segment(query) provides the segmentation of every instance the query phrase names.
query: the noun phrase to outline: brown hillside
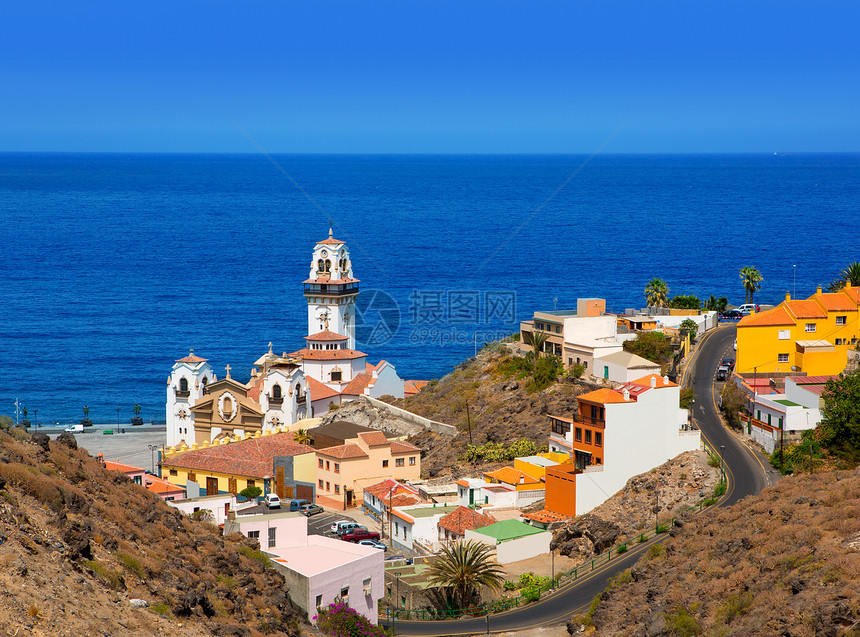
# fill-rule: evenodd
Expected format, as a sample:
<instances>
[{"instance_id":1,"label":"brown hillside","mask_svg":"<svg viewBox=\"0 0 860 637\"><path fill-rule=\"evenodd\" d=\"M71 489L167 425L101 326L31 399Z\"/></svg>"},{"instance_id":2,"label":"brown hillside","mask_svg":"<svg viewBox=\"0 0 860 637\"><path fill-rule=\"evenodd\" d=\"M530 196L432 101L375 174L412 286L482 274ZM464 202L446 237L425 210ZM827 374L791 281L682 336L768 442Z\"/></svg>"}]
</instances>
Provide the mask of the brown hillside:
<instances>
[{"instance_id":1,"label":"brown hillside","mask_svg":"<svg viewBox=\"0 0 860 637\"><path fill-rule=\"evenodd\" d=\"M422 416L455 426L461 431L453 440L429 432L410 438L410 441L428 452L422 460L422 471L429 477L464 474L474 470L473 466L463 463L461 458L469 442L466 408L468 403L473 443L479 445L488 442L508 442L522 438L546 445L549 428L548 414L569 415L576 407L576 397L597 387L582 381L561 381L542 391L532 392L527 388L527 377L520 377L506 369L505 364L511 357L510 351L502 345L494 344L483 349L476 358L469 359L440 380L431 382L417 395L391 402L395 405Z\"/></svg>"},{"instance_id":2,"label":"brown hillside","mask_svg":"<svg viewBox=\"0 0 860 637\"><path fill-rule=\"evenodd\" d=\"M860 635L860 469L789 478L731 508L718 510L704 517L690 518L664 548L653 550L604 593L592 617L598 635L654 636L659 635L783 635L788 637Z\"/></svg>"},{"instance_id":3,"label":"brown hillside","mask_svg":"<svg viewBox=\"0 0 860 637\"><path fill-rule=\"evenodd\" d=\"M39 434L18 441L0 432L0 589L0 632L10 635L218 635L222 636L297 635L302 618L290 601L282 576L263 565L254 543L240 536L222 538L214 525L189 519L119 473L110 472L85 452ZM131 599L146 600L148 607L134 608Z\"/></svg>"}]
</instances>

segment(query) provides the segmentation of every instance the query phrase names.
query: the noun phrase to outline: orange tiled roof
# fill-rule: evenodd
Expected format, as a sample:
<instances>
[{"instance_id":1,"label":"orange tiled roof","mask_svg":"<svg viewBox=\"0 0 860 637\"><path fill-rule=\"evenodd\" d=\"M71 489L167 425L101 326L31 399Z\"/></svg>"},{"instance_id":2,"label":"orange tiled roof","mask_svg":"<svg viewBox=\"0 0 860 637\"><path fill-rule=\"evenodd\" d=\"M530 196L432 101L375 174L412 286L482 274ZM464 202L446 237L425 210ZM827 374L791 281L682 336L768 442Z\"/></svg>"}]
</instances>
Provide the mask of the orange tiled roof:
<instances>
[{"instance_id":1,"label":"orange tiled roof","mask_svg":"<svg viewBox=\"0 0 860 637\"><path fill-rule=\"evenodd\" d=\"M753 326L766 326L789 325L795 325L795 320L783 303L775 308L747 316L740 320L737 325L740 327Z\"/></svg>"},{"instance_id":2,"label":"orange tiled roof","mask_svg":"<svg viewBox=\"0 0 860 637\"><path fill-rule=\"evenodd\" d=\"M338 285L361 282L360 280L355 278L345 277L338 279L331 279L330 276L320 276L316 278L309 278L302 283L315 284L329 284Z\"/></svg>"},{"instance_id":3,"label":"orange tiled roof","mask_svg":"<svg viewBox=\"0 0 860 637\"><path fill-rule=\"evenodd\" d=\"M370 447L389 445L389 441L381 431L373 431L369 432L360 432L356 435Z\"/></svg>"},{"instance_id":4,"label":"orange tiled roof","mask_svg":"<svg viewBox=\"0 0 860 637\"><path fill-rule=\"evenodd\" d=\"M399 518L413 525L415 521L414 518L403 512L395 510L391 510L391 515Z\"/></svg>"},{"instance_id":5,"label":"orange tiled roof","mask_svg":"<svg viewBox=\"0 0 860 637\"><path fill-rule=\"evenodd\" d=\"M306 340L324 342L343 341L348 339L348 337L326 329L322 331L305 337Z\"/></svg>"},{"instance_id":6,"label":"orange tiled roof","mask_svg":"<svg viewBox=\"0 0 860 637\"><path fill-rule=\"evenodd\" d=\"M496 523L496 519L489 515L480 513L472 509L460 505L456 510L442 517L438 522L438 526L458 535L464 535L466 530L475 530Z\"/></svg>"},{"instance_id":7,"label":"orange tiled roof","mask_svg":"<svg viewBox=\"0 0 860 637\"><path fill-rule=\"evenodd\" d=\"M107 469L113 471L119 471L126 474L131 473L142 473L146 471L143 468L134 466L111 461L104 461L104 464Z\"/></svg>"},{"instance_id":8,"label":"orange tiled roof","mask_svg":"<svg viewBox=\"0 0 860 637\"><path fill-rule=\"evenodd\" d=\"M371 385L373 380L369 374L365 373L359 373L344 387L341 393L351 396L358 396L364 393L364 390Z\"/></svg>"},{"instance_id":9,"label":"orange tiled roof","mask_svg":"<svg viewBox=\"0 0 860 637\"><path fill-rule=\"evenodd\" d=\"M405 442L394 440L392 440L390 444L391 444L391 454L409 453L420 452L421 450L420 448Z\"/></svg>"},{"instance_id":10,"label":"orange tiled roof","mask_svg":"<svg viewBox=\"0 0 860 637\"><path fill-rule=\"evenodd\" d=\"M651 387L651 378L656 378L656 388L669 387L674 387L679 386L675 383L669 381L659 374L650 374L641 378L631 381L631 384L649 388Z\"/></svg>"},{"instance_id":11,"label":"orange tiled roof","mask_svg":"<svg viewBox=\"0 0 860 637\"><path fill-rule=\"evenodd\" d=\"M606 388L601 388L579 396L580 400L602 404L624 403L633 401L625 400L621 392Z\"/></svg>"},{"instance_id":12,"label":"orange tiled roof","mask_svg":"<svg viewBox=\"0 0 860 637\"><path fill-rule=\"evenodd\" d=\"M795 317L804 319L813 318L827 318L827 313L813 300L808 299L806 300L796 300L784 301L783 304L787 306L789 310Z\"/></svg>"},{"instance_id":13,"label":"orange tiled roof","mask_svg":"<svg viewBox=\"0 0 860 637\"><path fill-rule=\"evenodd\" d=\"M309 376L306 376L305 379L310 395L312 401L320 400L339 395L340 392Z\"/></svg>"},{"instance_id":14,"label":"orange tiled roof","mask_svg":"<svg viewBox=\"0 0 860 637\"><path fill-rule=\"evenodd\" d=\"M845 284L847 285L842 289L842 293L843 293L849 296L849 298L853 299L855 303L860 304L860 287L854 287L849 284Z\"/></svg>"},{"instance_id":15,"label":"orange tiled roof","mask_svg":"<svg viewBox=\"0 0 860 637\"><path fill-rule=\"evenodd\" d=\"M824 293L818 294L815 296L825 309L831 311L857 311L857 303L852 301L850 297L842 292L836 293Z\"/></svg>"},{"instance_id":16,"label":"orange tiled roof","mask_svg":"<svg viewBox=\"0 0 860 637\"><path fill-rule=\"evenodd\" d=\"M365 458L369 457L359 446L353 443L348 443L343 445L317 450L317 454L323 455L340 459Z\"/></svg>"},{"instance_id":17,"label":"orange tiled roof","mask_svg":"<svg viewBox=\"0 0 860 637\"><path fill-rule=\"evenodd\" d=\"M503 467L491 472L484 472L484 475L504 483L513 485L522 484L540 484L540 480L536 479L522 471L509 467Z\"/></svg>"},{"instance_id":18,"label":"orange tiled roof","mask_svg":"<svg viewBox=\"0 0 860 637\"><path fill-rule=\"evenodd\" d=\"M144 486L149 490L155 493L159 493L159 494L176 492L179 493L184 493L185 489L162 479L147 475L144 478Z\"/></svg>"},{"instance_id":19,"label":"orange tiled roof","mask_svg":"<svg viewBox=\"0 0 860 637\"><path fill-rule=\"evenodd\" d=\"M298 357L309 360L347 360L365 357L366 353L350 349L324 350L316 350L304 348L291 353L290 356Z\"/></svg>"},{"instance_id":20,"label":"orange tiled roof","mask_svg":"<svg viewBox=\"0 0 860 637\"><path fill-rule=\"evenodd\" d=\"M422 390L429 382L425 380L405 380L404 383L404 394L408 396L416 394Z\"/></svg>"},{"instance_id":21,"label":"orange tiled roof","mask_svg":"<svg viewBox=\"0 0 860 637\"><path fill-rule=\"evenodd\" d=\"M420 504L425 502L420 496L409 493L402 493L392 497L390 505L391 507L410 506L408 505ZM389 505L389 500L384 498L383 503L387 508Z\"/></svg>"},{"instance_id":22,"label":"orange tiled roof","mask_svg":"<svg viewBox=\"0 0 860 637\"><path fill-rule=\"evenodd\" d=\"M409 493L418 494L414 489L395 480L389 478L366 488L363 490L380 499L387 498L389 497L389 493L393 491L395 495L399 493Z\"/></svg>"},{"instance_id":23,"label":"orange tiled roof","mask_svg":"<svg viewBox=\"0 0 860 637\"><path fill-rule=\"evenodd\" d=\"M294 442L292 433L282 433L263 436L225 444L217 444L206 448L186 451L163 461L163 465L217 473L228 474L264 479L272 476L272 459L281 456L295 456L315 452L312 447Z\"/></svg>"},{"instance_id":24,"label":"orange tiled roof","mask_svg":"<svg viewBox=\"0 0 860 637\"><path fill-rule=\"evenodd\" d=\"M257 402L259 402L259 398L261 393L262 387L265 377L263 374L258 374L256 378L251 379L248 384L249 388L246 394L247 397L252 399Z\"/></svg>"},{"instance_id":25,"label":"orange tiled roof","mask_svg":"<svg viewBox=\"0 0 860 637\"><path fill-rule=\"evenodd\" d=\"M191 349L189 355L183 358L175 360L178 363L196 363L205 362L208 360L197 356L193 354L193 349Z\"/></svg>"}]
</instances>

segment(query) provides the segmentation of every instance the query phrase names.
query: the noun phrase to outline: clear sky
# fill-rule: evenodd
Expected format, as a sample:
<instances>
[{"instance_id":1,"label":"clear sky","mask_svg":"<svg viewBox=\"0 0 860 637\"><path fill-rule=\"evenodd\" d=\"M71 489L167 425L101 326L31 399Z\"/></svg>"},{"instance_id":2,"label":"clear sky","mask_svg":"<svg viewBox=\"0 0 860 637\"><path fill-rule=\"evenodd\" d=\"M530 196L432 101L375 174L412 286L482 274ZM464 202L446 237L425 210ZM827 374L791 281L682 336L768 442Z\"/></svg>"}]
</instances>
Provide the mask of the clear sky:
<instances>
[{"instance_id":1,"label":"clear sky","mask_svg":"<svg viewBox=\"0 0 860 637\"><path fill-rule=\"evenodd\" d=\"M269 152L589 153L609 140L604 152L697 152L860 151L860 3L852 1L629 1L523 0L259 1L45 2L5 2L0 23L0 151L257 152L233 122L237 122Z\"/></svg>"}]
</instances>

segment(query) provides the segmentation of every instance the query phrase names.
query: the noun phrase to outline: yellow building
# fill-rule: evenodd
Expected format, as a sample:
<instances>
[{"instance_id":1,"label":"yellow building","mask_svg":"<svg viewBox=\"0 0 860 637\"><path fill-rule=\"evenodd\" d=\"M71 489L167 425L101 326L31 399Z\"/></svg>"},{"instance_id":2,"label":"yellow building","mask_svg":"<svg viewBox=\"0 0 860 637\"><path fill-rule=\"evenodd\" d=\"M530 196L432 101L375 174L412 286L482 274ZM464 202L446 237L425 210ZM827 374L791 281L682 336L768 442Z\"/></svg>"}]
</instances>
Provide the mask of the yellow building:
<instances>
[{"instance_id":1,"label":"yellow building","mask_svg":"<svg viewBox=\"0 0 860 637\"><path fill-rule=\"evenodd\" d=\"M803 372L810 376L840 374L846 367L848 349L856 347L860 334L860 289L847 284L843 290L833 293L824 293L820 286L814 295L805 300L792 300L787 293L785 301L773 309L745 317L738 323L736 371L740 373Z\"/></svg>"},{"instance_id":2,"label":"yellow building","mask_svg":"<svg viewBox=\"0 0 860 637\"><path fill-rule=\"evenodd\" d=\"M312 447L294 442L294 433L276 433L256 434L247 438L225 438L210 445L205 442L200 445L173 447L164 452L160 465L162 476L171 483L186 488L189 497L230 493L236 494L248 487L257 486L265 493L275 493L283 499L302 498L314 502L316 475L316 460L315 451Z\"/></svg>"}]
</instances>

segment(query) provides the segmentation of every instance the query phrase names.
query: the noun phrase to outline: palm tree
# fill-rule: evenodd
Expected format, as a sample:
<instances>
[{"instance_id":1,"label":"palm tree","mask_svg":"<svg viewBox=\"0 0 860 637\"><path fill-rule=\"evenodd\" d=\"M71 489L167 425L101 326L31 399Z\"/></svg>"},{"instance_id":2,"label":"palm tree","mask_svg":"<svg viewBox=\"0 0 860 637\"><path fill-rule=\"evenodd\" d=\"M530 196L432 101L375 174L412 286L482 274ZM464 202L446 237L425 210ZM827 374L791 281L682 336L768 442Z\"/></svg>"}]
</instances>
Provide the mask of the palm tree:
<instances>
[{"instance_id":1,"label":"palm tree","mask_svg":"<svg viewBox=\"0 0 860 637\"><path fill-rule=\"evenodd\" d=\"M311 437L306 429L299 429L295 432L294 439L296 443L308 445L311 443Z\"/></svg>"},{"instance_id":2,"label":"palm tree","mask_svg":"<svg viewBox=\"0 0 860 637\"><path fill-rule=\"evenodd\" d=\"M669 289L665 281L659 278L652 278L648 283L644 290L647 306L652 307L664 307L667 305Z\"/></svg>"},{"instance_id":3,"label":"palm tree","mask_svg":"<svg viewBox=\"0 0 860 637\"><path fill-rule=\"evenodd\" d=\"M746 294L745 299L745 303L752 303L754 292L761 288L761 281L763 281L763 277L759 271L753 266L745 266L740 269L739 272Z\"/></svg>"},{"instance_id":4,"label":"palm tree","mask_svg":"<svg viewBox=\"0 0 860 637\"><path fill-rule=\"evenodd\" d=\"M856 261L848 264L848 266L841 271L838 279L832 282L827 288L832 292L836 292L843 289L846 283L850 283L852 287L860 287L860 262Z\"/></svg>"},{"instance_id":5,"label":"palm tree","mask_svg":"<svg viewBox=\"0 0 860 637\"><path fill-rule=\"evenodd\" d=\"M455 608L466 608L475 598L480 599L480 586L486 586L496 592L503 587L505 572L492 555L493 547L473 540L457 542L449 546L443 546L441 550L431 562L426 572L430 584L447 589Z\"/></svg>"},{"instance_id":6,"label":"palm tree","mask_svg":"<svg viewBox=\"0 0 860 637\"><path fill-rule=\"evenodd\" d=\"M538 330L534 327L533 331L524 331L522 334L523 340L527 345L531 345L533 347L535 359L539 358L540 354L543 349L545 344L549 337L549 334Z\"/></svg>"}]
</instances>

